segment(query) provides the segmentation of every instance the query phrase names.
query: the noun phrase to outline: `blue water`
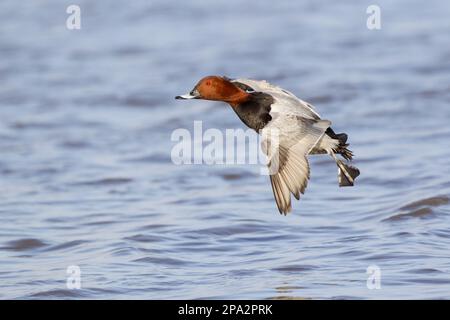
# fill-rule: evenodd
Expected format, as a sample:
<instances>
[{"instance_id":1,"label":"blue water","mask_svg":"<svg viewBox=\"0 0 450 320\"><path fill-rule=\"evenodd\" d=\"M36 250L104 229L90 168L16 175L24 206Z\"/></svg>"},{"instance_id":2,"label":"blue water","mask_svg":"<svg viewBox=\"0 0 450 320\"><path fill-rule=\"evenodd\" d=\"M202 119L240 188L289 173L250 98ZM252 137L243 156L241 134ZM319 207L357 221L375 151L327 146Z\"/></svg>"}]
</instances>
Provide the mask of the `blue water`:
<instances>
[{"instance_id":1,"label":"blue water","mask_svg":"<svg viewBox=\"0 0 450 320\"><path fill-rule=\"evenodd\" d=\"M65 26L69 1L2 1L0 10L0 299L157 299L193 298L356 299L446 299L450 297L450 125L450 4L445 1L376 1L381 8L381 30L366 29L366 9L372 1L287 1L282 3L237 1L75 1L81 8L81 30L68 30ZM212 74L264 79L288 89L315 106L324 119L330 119L336 132L347 132L361 175L355 188L337 188L336 167L328 157L311 158L311 180L302 199L293 203L293 213L285 217L278 214L267 177L259 174L259 166L174 165L171 160L171 133L178 128L192 129L195 120L203 120L203 128L245 128L226 104L202 101L176 101L172 97L189 91L201 77ZM81 290L66 288L67 267L74 265L81 269ZM368 266L379 267L381 288L371 290L366 286Z\"/></svg>"}]
</instances>

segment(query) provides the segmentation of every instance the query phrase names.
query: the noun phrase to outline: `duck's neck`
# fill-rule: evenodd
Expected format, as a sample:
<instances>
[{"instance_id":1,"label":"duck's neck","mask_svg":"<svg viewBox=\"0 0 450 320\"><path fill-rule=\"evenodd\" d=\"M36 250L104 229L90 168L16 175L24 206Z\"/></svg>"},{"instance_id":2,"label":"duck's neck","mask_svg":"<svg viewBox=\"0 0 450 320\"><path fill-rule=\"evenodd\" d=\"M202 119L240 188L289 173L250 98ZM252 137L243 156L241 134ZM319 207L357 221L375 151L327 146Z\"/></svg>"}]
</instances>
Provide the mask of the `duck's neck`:
<instances>
[{"instance_id":1,"label":"duck's neck","mask_svg":"<svg viewBox=\"0 0 450 320\"><path fill-rule=\"evenodd\" d=\"M231 107L235 108L239 105L249 100L250 100L251 96L250 94L240 89L237 93L228 98L225 102L229 103Z\"/></svg>"}]
</instances>

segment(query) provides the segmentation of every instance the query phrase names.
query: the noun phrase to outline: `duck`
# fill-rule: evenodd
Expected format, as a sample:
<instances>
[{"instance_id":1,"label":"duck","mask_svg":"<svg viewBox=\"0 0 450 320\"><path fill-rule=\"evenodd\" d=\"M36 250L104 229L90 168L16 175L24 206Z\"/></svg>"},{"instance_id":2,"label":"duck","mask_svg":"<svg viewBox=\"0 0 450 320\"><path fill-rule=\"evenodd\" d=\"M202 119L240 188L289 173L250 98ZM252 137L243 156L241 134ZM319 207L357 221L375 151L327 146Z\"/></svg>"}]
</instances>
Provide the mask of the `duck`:
<instances>
[{"instance_id":1,"label":"duck","mask_svg":"<svg viewBox=\"0 0 450 320\"><path fill-rule=\"evenodd\" d=\"M353 152L348 149L348 135L344 133L336 133L331 127L331 121L322 119L312 104L302 100L289 91L263 80L241 79L234 79L224 76L213 75L202 78L189 93L174 98L183 100L198 99L214 101L221 101L229 104L242 122L248 127L256 131L262 138L261 147L268 159L269 175L274 197L279 213L285 215L292 211L291 195L299 200L306 190L310 175L309 155L329 155L337 165L338 171L338 186L343 187L353 186L356 178L360 175L359 169L349 164L353 157Z\"/></svg>"}]
</instances>

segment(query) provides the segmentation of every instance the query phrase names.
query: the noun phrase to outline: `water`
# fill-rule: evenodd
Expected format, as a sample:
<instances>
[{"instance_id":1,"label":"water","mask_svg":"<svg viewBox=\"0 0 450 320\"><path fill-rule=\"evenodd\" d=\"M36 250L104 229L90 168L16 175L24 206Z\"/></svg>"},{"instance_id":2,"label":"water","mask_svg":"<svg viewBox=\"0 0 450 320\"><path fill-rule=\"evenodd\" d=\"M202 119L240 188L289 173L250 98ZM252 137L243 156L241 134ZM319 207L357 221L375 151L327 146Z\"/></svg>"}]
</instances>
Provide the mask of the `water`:
<instances>
[{"instance_id":1,"label":"water","mask_svg":"<svg viewBox=\"0 0 450 320\"><path fill-rule=\"evenodd\" d=\"M373 31L366 29L366 8L371 2L292 1L275 4L229 1L107 1L77 1L82 10L82 30L69 31L65 27L67 1L1 1L0 5L0 298L38 299L49 298L97 299L252 298L299 299L450 298L450 184L449 180L450 138L450 5L444 1L377 1L382 10L382 29ZM179 128L192 129L194 120L203 120L203 128L244 128L233 112L224 104L201 101L178 102L172 98L191 89L200 77L211 74L267 79L313 103L324 118L332 120L336 132L347 131L361 175L355 188L338 189L334 162L325 157L311 158L312 178L301 202L294 202L294 212L286 217L278 214L267 177L260 175L258 166L175 166L170 159L172 130ZM66 288L67 267L73 265L81 267L81 291ZM366 285L368 266L380 267L381 290L369 290Z\"/></svg>"}]
</instances>

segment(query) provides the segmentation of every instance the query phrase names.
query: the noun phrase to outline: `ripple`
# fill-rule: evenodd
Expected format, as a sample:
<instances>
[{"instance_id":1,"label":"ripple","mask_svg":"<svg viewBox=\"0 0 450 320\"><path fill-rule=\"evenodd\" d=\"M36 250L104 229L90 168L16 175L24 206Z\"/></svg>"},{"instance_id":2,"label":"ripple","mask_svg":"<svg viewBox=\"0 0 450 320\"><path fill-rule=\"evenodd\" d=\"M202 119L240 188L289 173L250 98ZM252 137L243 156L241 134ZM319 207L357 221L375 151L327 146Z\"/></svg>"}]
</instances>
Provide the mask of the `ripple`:
<instances>
[{"instance_id":1,"label":"ripple","mask_svg":"<svg viewBox=\"0 0 450 320\"><path fill-rule=\"evenodd\" d=\"M126 240L130 240L138 242L157 242L162 241L168 239L164 236L158 235L142 234L138 234L136 235L124 238Z\"/></svg>"},{"instance_id":2,"label":"ripple","mask_svg":"<svg viewBox=\"0 0 450 320\"><path fill-rule=\"evenodd\" d=\"M81 149L86 148L91 146L88 142L79 140L66 140L61 143L61 146L68 149Z\"/></svg>"},{"instance_id":3,"label":"ripple","mask_svg":"<svg viewBox=\"0 0 450 320\"><path fill-rule=\"evenodd\" d=\"M118 221L110 220L100 220L102 221L97 221L85 223L82 225L87 226L102 226L107 225L114 224L118 223Z\"/></svg>"},{"instance_id":4,"label":"ripple","mask_svg":"<svg viewBox=\"0 0 450 320\"><path fill-rule=\"evenodd\" d=\"M146 155L138 157L129 158L122 160L125 162L133 162L152 163L160 163L158 164L167 163L171 163L172 160L168 154L156 153L154 154Z\"/></svg>"},{"instance_id":5,"label":"ripple","mask_svg":"<svg viewBox=\"0 0 450 320\"><path fill-rule=\"evenodd\" d=\"M397 214L383 220L381 221L397 221L410 218L422 218L427 217L433 214L433 210L429 208L424 208L415 210L412 211L407 213Z\"/></svg>"},{"instance_id":6,"label":"ripple","mask_svg":"<svg viewBox=\"0 0 450 320\"><path fill-rule=\"evenodd\" d=\"M158 98L153 97L148 95L149 94L137 94L135 95L131 95L122 100L122 103L126 106L130 107L134 107L153 108L159 106L163 103L165 102Z\"/></svg>"},{"instance_id":7,"label":"ripple","mask_svg":"<svg viewBox=\"0 0 450 320\"><path fill-rule=\"evenodd\" d=\"M223 180L228 181L240 180L248 178L251 178L255 176L253 173L246 171L243 171L241 172L220 173L216 174L223 179Z\"/></svg>"},{"instance_id":8,"label":"ripple","mask_svg":"<svg viewBox=\"0 0 450 320\"><path fill-rule=\"evenodd\" d=\"M130 183L134 180L130 178L124 178L118 177L116 178L107 178L95 180L77 182L72 185L76 185L97 186L102 186L117 185Z\"/></svg>"},{"instance_id":9,"label":"ripple","mask_svg":"<svg viewBox=\"0 0 450 320\"><path fill-rule=\"evenodd\" d=\"M428 274L426 275L433 274L444 274L445 272L432 268L419 268L415 269L409 271L412 273L419 274Z\"/></svg>"},{"instance_id":10,"label":"ripple","mask_svg":"<svg viewBox=\"0 0 450 320\"><path fill-rule=\"evenodd\" d=\"M277 292L282 293L288 293L297 290L303 289L303 287L290 285L286 285L284 286L280 286L275 288Z\"/></svg>"},{"instance_id":11,"label":"ripple","mask_svg":"<svg viewBox=\"0 0 450 320\"><path fill-rule=\"evenodd\" d=\"M164 224L151 224L149 225L145 225L141 227L139 227L139 230L146 230L161 229L165 229L170 227L174 225Z\"/></svg>"},{"instance_id":12,"label":"ripple","mask_svg":"<svg viewBox=\"0 0 450 320\"><path fill-rule=\"evenodd\" d=\"M144 53L148 51L147 48L140 46L127 46L123 47L120 47L111 51L111 54L119 55L120 56L124 56L139 55Z\"/></svg>"},{"instance_id":13,"label":"ripple","mask_svg":"<svg viewBox=\"0 0 450 320\"><path fill-rule=\"evenodd\" d=\"M118 291L114 290L99 288L90 288L88 289L83 288L79 289L53 289L34 293L26 297L33 299L33 298L42 299L46 299L53 298L57 299L74 298L86 298L90 297L94 298L103 297L107 294L118 294Z\"/></svg>"},{"instance_id":14,"label":"ripple","mask_svg":"<svg viewBox=\"0 0 450 320\"><path fill-rule=\"evenodd\" d=\"M80 298L84 296L84 294L83 290L79 290L59 289L53 289L55 290L50 290L38 292L30 295L29 297L32 298Z\"/></svg>"},{"instance_id":15,"label":"ripple","mask_svg":"<svg viewBox=\"0 0 450 320\"><path fill-rule=\"evenodd\" d=\"M33 122L17 121L10 125L14 129L22 130L33 129L51 129L58 128L59 124L51 122Z\"/></svg>"},{"instance_id":16,"label":"ripple","mask_svg":"<svg viewBox=\"0 0 450 320\"><path fill-rule=\"evenodd\" d=\"M45 251L55 251L59 250L66 249L78 246L82 244L88 243L90 241L82 240L72 240L74 241L69 241L62 244L58 245L51 246L45 249Z\"/></svg>"},{"instance_id":17,"label":"ripple","mask_svg":"<svg viewBox=\"0 0 450 320\"><path fill-rule=\"evenodd\" d=\"M401 209L414 209L419 208L425 206L431 207L435 207L447 204L450 202L450 198L446 196L436 196L434 197L427 198L416 201L415 201L400 208Z\"/></svg>"},{"instance_id":18,"label":"ripple","mask_svg":"<svg viewBox=\"0 0 450 320\"><path fill-rule=\"evenodd\" d=\"M402 211L406 211L408 212L400 213L396 214L388 218L381 220L384 221L397 221L406 219L411 218L425 218L433 216L435 213L434 207L437 207L448 204L450 199L446 196L436 196L434 197L426 198L416 201L410 203L401 207L400 210Z\"/></svg>"},{"instance_id":19,"label":"ripple","mask_svg":"<svg viewBox=\"0 0 450 320\"><path fill-rule=\"evenodd\" d=\"M274 296L266 298L269 300L310 300L313 298L297 296L279 295L281 296Z\"/></svg>"},{"instance_id":20,"label":"ripple","mask_svg":"<svg viewBox=\"0 0 450 320\"><path fill-rule=\"evenodd\" d=\"M268 227L254 224L241 224L243 225L232 226L216 227L201 229L196 231L196 233L200 234L230 236L240 234L260 232L262 232L268 229Z\"/></svg>"},{"instance_id":21,"label":"ripple","mask_svg":"<svg viewBox=\"0 0 450 320\"><path fill-rule=\"evenodd\" d=\"M159 257L144 257L132 261L132 262L143 263L158 264L179 266L188 264L190 262L182 260L166 257L161 258Z\"/></svg>"},{"instance_id":22,"label":"ripple","mask_svg":"<svg viewBox=\"0 0 450 320\"><path fill-rule=\"evenodd\" d=\"M291 273L294 272L301 272L310 271L315 269L315 267L311 265L286 265L288 266L284 266L271 269L274 271Z\"/></svg>"},{"instance_id":23,"label":"ripple","mask_svg":"<svg viewBox=\"0 0 450 320\"><path fill-rule=\"evenodd\" d=\"M1 249L15 251L24 251L36 249L41 248L47 246L47 244L42 241L38 239L30 238L23 238L25 239L21 239L8 242L4 247L0 248Z\"/></svg>"},{"instance_id":24,"label":"ripple","mask_svg":"<svg viewBox=\"0 0 450 320\"><path fill-rule=\"evenodd\" d=\"M112 256L127 256L135 254L140 251L134 247L121 247L119 248L115 248L109 251Z\"/></svg>"}]
</instances>

